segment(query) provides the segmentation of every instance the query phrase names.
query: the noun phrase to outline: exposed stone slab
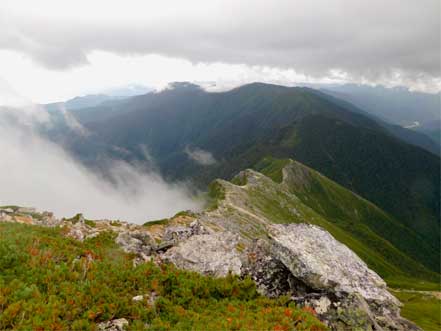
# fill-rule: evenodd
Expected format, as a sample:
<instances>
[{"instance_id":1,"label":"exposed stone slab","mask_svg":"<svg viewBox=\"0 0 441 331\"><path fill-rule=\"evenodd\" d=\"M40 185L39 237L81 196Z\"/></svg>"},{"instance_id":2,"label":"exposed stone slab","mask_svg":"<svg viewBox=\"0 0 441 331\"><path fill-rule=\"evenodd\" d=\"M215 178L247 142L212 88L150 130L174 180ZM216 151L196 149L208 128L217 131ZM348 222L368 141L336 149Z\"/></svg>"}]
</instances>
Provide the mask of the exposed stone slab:
<instances>
[{"instance_id":1,"label":"exposed stone slab","mask_svg":"<svg viewBox=\"0 0 441 331\"><path fill-rule=\"evenodd\" d=\"M195 271L203 274L207 274L219 277L226 276L229 272L240 276L242 263L240 258L240 254L236 248L238 241L238 236L228 232L219 232L212 234L194 235L185 241L180 243L176 246L168 250L162 257L164 261L168 261L183 269Z\"/></svg>"}]
</instances>

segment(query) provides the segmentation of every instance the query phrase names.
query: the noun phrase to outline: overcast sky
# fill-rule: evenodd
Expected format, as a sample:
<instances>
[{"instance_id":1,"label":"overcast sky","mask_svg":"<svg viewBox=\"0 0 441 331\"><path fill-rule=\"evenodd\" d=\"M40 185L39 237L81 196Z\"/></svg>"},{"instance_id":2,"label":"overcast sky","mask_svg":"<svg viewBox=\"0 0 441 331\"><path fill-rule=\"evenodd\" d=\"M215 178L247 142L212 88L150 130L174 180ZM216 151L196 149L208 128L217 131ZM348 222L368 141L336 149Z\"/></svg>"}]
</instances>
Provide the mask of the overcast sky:
<instances>
[{"instance_id":1,"label":"overcast sky","mask_svg":"<svg viewBox=\"0 0 441 331\"><path fill-rule=\"evenodd\" d=\"M1 0L0 5L0 85L8 85L21 95L37 102L48 102L134 83L157 87L172 81L212 81L223 87L254 81L263 81L289 84L304 81L381 83L388 86L403 85L412 89L432 92L441 90L440 57L440 0L434 0L273 0L211 0L147 1L77 0L73 1L53 0L26 1L22 0Z\"/></svg>"}]
</instances>

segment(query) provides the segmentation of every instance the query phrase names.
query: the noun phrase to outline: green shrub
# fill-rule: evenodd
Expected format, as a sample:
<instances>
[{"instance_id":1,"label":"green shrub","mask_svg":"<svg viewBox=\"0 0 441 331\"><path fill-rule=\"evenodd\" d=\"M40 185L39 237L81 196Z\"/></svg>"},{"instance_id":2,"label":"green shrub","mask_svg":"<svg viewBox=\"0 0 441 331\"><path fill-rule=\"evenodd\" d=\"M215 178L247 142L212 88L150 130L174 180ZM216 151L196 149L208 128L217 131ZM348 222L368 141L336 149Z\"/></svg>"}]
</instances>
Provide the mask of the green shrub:
<instances>
[{"instance_id":1,"label":"green shrub","mask_svg":"<svg viewBox=\"0 0 441 331\"><path fill-rule=\"evenodd\" d=\"M94 221L90 220L85 220L85 224L91 227L96 227L96 223Z\"/></svg>"},{"instance_id":2,"label":"green shrub","mask_svg":"<svg viewBox=\"0 0 441 331\"><path fill-rule=\"evenodd\" d=\"M149 227L147 226L158 225L163 225L167 224L169 220L168 218L163 218L165 219L154 220L145 222L143 225L144 226Z\"/></svg>"},{"instance_id":3,"label":"green shrub","mask_svg":"<svg viewBox=\"0 0 441 331\"><path fill-rule=\"evenodd\" d=\"M181 211L175 214L173 217L195 217L195 213L189 210L183 210L185 211Z\"/></svg>"}]
</instances>

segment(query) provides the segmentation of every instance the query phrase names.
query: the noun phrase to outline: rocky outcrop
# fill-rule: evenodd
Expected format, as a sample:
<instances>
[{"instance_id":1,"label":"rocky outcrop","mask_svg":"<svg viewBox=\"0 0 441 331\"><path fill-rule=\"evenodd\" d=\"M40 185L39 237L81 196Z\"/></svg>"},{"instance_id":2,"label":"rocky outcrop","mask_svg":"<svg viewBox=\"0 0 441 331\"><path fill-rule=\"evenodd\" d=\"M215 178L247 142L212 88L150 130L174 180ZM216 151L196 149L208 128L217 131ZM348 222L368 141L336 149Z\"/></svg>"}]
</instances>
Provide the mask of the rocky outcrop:
<instances>
[{"instance_id":1,"label":"rocky outcrop","mask_svg":"<svg viewBox=\"0 0 441 331\"><path fill-rule=\"evenodd\" d=\"M239 238L238 236L228 232L220 232L212 234L195 235L188 239L178 244L177 246L170 249L162 256L163 260L173 263L180 268L195 271L204 274L220 277L225 276L229 273L240 275L242 263L239 253L236 248Z\"/></svg>"},{"instance_id":2,"label":"rocky outcrop","mask_svg":"<svg viewBox=\"0 0 441 331\"><path fill-rule=\"evenodd\" d=\"M256 280L256 284L267 294L289 294L297 304L312 307L321 319L327 323L332 330L420 330L414 324L400 317L399 310L400 302L388 292L384 281L374 272L354 253L348 248L334 239L328 232L314 225L302 224L290 224L288 225L268 225L268 240L261 240L257 242L248 254L249 259L247 272Z\"/></svg>"},{"instance_id":3,"label":"rocky outcrop","mask_svg":"<svg viewBox=\"0 0 441 331\"><path fill-rule=\"evenodd\" d=\"M38 213L35 208L27 207L18 207L14 206L12 207L6 207L0 208L0 221L9 222L13 222L34 225L39 225L51 227L60 225L60 221L54 217L53 213L46 211L42 213Z\"/></svg>"},{"instance_id":4,"label":"rocky outcrop","mask_svg":"<svg viewBox=\"0 0 441 331\"><path fill-rule=\"evenodd\" d=\"M374 271L370 270L364 262L353 252L347 247L336 240L326 231L317 226L305 224L291 224L287 225L268 225L268 233L271 240L271 254L285 265L296 278L300 279L311 288L335 292L358 293L367 300L374 300L398 305L399 301L387 291L386 284Z\"/></svg>"},{"instance_id":5,"label":"rocky outcrop","mask_svg":"<svg viewBox=\"0 0 441 331\"><path fill-rule=\"evenodd\" d=\"M177 242L185 240L195 235L203 234L207 234L208 232L201 224L198 220L192 222L187 226L169 226L165 228L162 238L163 241L172 241Z\"/></svg>"},{"instance_id":6,"label":"rocky outcrop","mask_svg":"<svg viewBox=\"0 0 441 331\"><path fill-rule=\"evenodd\" d=\"M127 232L120 232L116 238L116 243L122 247L124 251L137 254L144 256L149 256L156 248L156 244L153 239L148 232L137 231Z\"/></svg>"}]
</instances>

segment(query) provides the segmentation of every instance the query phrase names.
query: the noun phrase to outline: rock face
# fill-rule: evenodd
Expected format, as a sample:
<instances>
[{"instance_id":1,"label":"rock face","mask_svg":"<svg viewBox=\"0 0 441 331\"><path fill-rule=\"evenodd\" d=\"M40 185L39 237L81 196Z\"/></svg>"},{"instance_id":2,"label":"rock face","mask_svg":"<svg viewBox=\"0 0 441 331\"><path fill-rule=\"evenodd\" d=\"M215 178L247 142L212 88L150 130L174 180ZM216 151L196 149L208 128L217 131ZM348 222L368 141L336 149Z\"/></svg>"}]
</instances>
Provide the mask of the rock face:
<instances>
[{"instance_id":1,"label":"rock face","mask_svg":"<svg viewBox=\"0 0 441 331\"><path fill-rule=\"evenodd\" d=\"M271 250L274 257L279 260L290 270L294 277L300 279L311 288L335 292L358 293L367 300L374 300L398 305L399 301L387 291L386 284L374 271L370 270L360 258L347 247L336 240L326 231L317 226L305 224L291 224L287 225L272 225L268 227L268 232L271 239Z\"/></svg>"},{"instance_id":2,"label":"rock face","mask_svg":"<svg viewBox=\"0 0 441 331\"><path fill-rule=\"evenodd\" d=\"M0 206L0 221L9 222L13 222L27 224L36 224L44 226L55 226L59 225L60 221L55 218L51 212L46 211L42 213L38 213L35 208L25 207L13 207L1 208Z\"/></svg>"},{"instance_id":3,"label":"rock face","mask_svg":"<svg viewBox=\"0 0 441 331\"><path fill-rule=\"evenodd\" d=\"M290 224L288 225L272 225L268 226L269 241L266 246L267 252L273 259L281 262L289 271L288 275L290 290L294 300L299 304L313 307L319 316L326 321L332 330L420 330L414 325L399 316L399 301L387 291L385 282L374 272L354 253L348 248L334 239L329 233L317 226L305 224Z\"/></svg>"},{"instance_id":4,"label":"rock face","mask_svg":"<svg viewBox=\"0 0 441 331\"><path fill-rule=\"evenodd\" d=\"M155 249L156 245L153 239L148 232L134 231L132 232L120 232L117 237L115 241L122 247L124 251L141 255L149 256L152 252Z\"/></svg>"},{"instance_id":5,"label":"rock face","mask_svg":"<svg viewBox=\"0 0 441 331\"><path fill-rule=\"evenodd\" d=\"M194 235L187 240L168 250L163 256L163 260L175 264L177 267L219 277L226 276L229 272L240 276L242 263L240 258L240 254L236 248L239 239L238 236L228 232L219 232L212 234Z\"/></svg>"},{"instance_id":6,"label":"rock face","mask_svg":"<svg viewBox=\"0 0 441 331\"><path fill-rule=\"evenodd\" d=\"M294 293L293 288L297 294L301 291L300 286L295 285L295 279L287 267L279 260L271 256L268 243L262 240L256 240L251 247L249 247L246 253L246 257L243 263L242 270L242 274L250 276L256 283L258 291L263 295L274 298L279 296ZM302 292L306 293L306 289Z\"/></svg>"},{"instance_id":7,"label":"rock face","mask_svg":"<svg viewBox=\"0 0 441 331\"><path fill-rule=\"evenodd\" d=\"M163 235L161 239L165 242L169 242L173 241L175 243L185 240L189 238L194 235L207 234L208 232L200 223L198 220L192 222L187 226L170 226L166 227Z\"/></svg>"}]
</instances>

